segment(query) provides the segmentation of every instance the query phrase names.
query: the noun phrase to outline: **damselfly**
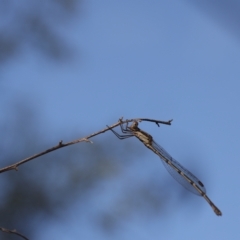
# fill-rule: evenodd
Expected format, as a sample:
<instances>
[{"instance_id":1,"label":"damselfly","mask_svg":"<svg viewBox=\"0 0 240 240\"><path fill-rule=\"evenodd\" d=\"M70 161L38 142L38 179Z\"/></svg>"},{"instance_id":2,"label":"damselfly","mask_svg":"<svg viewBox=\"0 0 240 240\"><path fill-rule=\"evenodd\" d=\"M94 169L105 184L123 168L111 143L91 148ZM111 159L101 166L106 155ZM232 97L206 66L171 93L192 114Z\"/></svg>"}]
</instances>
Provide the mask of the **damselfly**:
<instances>
[{"instance_id":1,"label":"damselfly","mask_svg":"<svg viewBox=\"0 0 240 240\"><path fill-rule=\"evenodd\" d=\"M172 176L174 178L182 185L187 189L192 192L203 197L209 204L212 208L216 215L221 216L222 214L221 212L209 198L206 194L206 190L202 182L195 176L174 159L172 158L170 154L154 141L152 136L138 127L138 122L134 121L129 127L127 122L124 127L123 123L120 124L121 130L124 135L121 135L114 131L115 130L109 129L120 139L125 139L134 136L138 138L144 145L158 155L162 161L167 170Z\"/></svg>"}]
</instances>

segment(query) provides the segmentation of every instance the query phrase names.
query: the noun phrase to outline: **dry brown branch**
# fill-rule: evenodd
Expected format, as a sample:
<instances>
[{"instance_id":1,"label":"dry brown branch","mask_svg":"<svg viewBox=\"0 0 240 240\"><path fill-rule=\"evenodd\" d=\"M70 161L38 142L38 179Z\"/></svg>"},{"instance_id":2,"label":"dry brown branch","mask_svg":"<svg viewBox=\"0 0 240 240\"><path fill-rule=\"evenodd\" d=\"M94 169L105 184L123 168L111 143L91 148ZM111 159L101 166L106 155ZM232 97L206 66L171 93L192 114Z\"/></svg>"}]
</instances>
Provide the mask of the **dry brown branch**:
<instances>
[{"instance_id":1,"label":"dry brown branch","mask_svg":"<svg viewBox=\"0 0 240 240\"><path fill-rule=\"evenodd\" d=\"M87 136L64 144L62 140L55 146L44 151L24 159L18 162L0 169L0 173L12 170L18 170L18 166L19 166L29 161L46 154L48 153L67 146L75 144L81 142L88 142L92 143L89 139L95 136L103 133L122 124L131 122L136 121L138 122L145 121L155 122L157 125L162 124L171 125L172 120L166 121L155 120L151 119L141 118L127 120L123 120L123 118L120 118L118 122L104 129L94 133ZM11 230L4 228L0 227L0 231L4 231L3 232L15 234L25 239L25 240L29 239L19 233L15 230Z\"/></svg>"},{"instance_id":2,"label":"dry brown branch","mask_svg":"<svg viewBox=\"0 0 240 240\"><path fill-rule=\"evenodd\" d=\"M18 232L14 229L15 230L11 230L4 228L0 227L0 230L4 232L14 234L19 236L26 240L30 240L29 239L20 233Z\"/></svg>"},{"instance_id":3,"label":"dry brown branch","mask_svg":"<svg viewBox=\"0 0 240 240\"><path fill-rule=\"evenodd\" d=\"M162 124L171 125L172 120L166 121L157 120L144 118L139 118L127 120L123 120L123 118L120 118L118 122L104 129L87 136L83 138L78 139L64 144L62 140L55 146L44 151L24 159L18 162L0 169L0 173L12 170L18 170L18 166L19 166L29 161L46 154L48 153L64 147L68 146L81 142L88 142L92 143L89 139L95 136L103 133L109 130L118 126L123 123L127 123L135 121L141 122L142 121L146 121L155 122L159 127L159 123Z\"/></svg>"}]
</instances>

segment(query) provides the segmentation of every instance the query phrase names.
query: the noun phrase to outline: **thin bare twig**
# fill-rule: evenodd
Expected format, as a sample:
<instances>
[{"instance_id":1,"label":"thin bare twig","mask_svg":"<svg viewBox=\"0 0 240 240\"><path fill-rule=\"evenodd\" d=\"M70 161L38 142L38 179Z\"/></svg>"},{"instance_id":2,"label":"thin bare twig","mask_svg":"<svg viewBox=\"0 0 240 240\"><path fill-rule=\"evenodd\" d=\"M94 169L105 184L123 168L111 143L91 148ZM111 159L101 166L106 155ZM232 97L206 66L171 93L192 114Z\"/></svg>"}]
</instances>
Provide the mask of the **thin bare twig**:
<instances>
[{"instance_id":1,"label":"thin bare twig","mask_svg":"<svg viewBox=\"0 0 240 240\"><path fill-rule=\"evenodd\" d=\"M4 232L14 234L19 236L26 240L30 240L29 239L20 233L18 232L14 229L15 230L11 230L4 228L0 227L0 230Z\"/></svg>"},{"instance_id":2,"label":"thin bare twig","mask_svg":"<svg viewBox=\"0 0 240 240\"><path fill-rule=\"evenodd\" d=\"M161 126L159 124L171 125L171 122L174 120L172 119L168 121L155 120L151 119L143 118L139 120L143 121L147 121L154 122L158 125L159 128Z\"/></svg>"},{"instance_id":3,"label":"thin bare twig","mask_svg":"<svg viewBox=\"0 0 240 240\"><path fill-rule=\"evenodd\" d=\"M18 162L0 169L0 173L12 170L18 170L18 166L19 166L29 161L39 157L46 154L64 147L68 146L81 142L88 142L92 143L89 139L95 136L103 133L109 130L118 126L123 123L126 123L135 121L139 122L143 121L147 121L154 122L159 126L159 122L161 124L171 125L171 121L173 120L165 121L158 120L143 118L139 118L127 120L123 120L123 118L120 118L118 122L104 129L87 136L83 138L78 139L64 144L62 140L55 146L44 151L24 159Z\"/></svg>"}]
</instances>

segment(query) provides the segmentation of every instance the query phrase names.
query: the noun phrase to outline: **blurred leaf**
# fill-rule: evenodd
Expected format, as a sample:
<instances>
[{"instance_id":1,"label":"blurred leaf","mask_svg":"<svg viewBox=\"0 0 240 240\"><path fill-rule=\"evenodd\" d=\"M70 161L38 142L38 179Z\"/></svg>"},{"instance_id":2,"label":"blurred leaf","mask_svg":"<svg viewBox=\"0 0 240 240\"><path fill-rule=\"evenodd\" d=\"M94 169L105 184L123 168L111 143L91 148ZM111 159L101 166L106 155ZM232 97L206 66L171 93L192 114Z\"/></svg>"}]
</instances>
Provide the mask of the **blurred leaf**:
<instances>
[{"instance_id":1,"label":"blurred leaf","mask_svg":"<svg viewBox=\"0 0 240 240\"><path fill-rule=\"evenodd\" d=\"M37 50L46 56L55 59L63 59L67 57L72 53L71 48L65 41L60 29L62 25L66 24L68 19L72 17L75 11L79 6L81 1L67 0L52 0L36 1L27 0L19 2L11 0L0 2L0 18L1 22L0 27L0 61L4 62L17 54L23 53L32 48L33 49Z\"/></svg>"}]
</instances>

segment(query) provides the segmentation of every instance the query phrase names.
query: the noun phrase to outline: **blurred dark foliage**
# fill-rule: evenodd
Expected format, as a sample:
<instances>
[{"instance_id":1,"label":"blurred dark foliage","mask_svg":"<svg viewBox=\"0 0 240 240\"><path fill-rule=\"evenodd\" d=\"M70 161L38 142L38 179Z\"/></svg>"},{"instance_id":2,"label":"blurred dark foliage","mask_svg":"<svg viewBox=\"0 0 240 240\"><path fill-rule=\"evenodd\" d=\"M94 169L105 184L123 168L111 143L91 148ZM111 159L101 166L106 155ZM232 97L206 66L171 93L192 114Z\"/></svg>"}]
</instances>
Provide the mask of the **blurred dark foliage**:
<instances>
[{"instance_id":1,"label":"blurred dark foliage","mask_svg":"<svg viewBox=\"0 0 240 240\"><path fill-rule=\"evenodd\" d=\"M18 171L12 171L1 174L1 189L0 220L1 226L10 229L14 228L32 238L37 227L37 222L49 220L60 215L59 211L70 205L75 200L77 192L83 196L105 178L113 177L118 171L113 159L110 158L108 151L103 145L83 143L82 146L74 146L59 150L20 166ZM49 147L50 143L40 134L40 127L34 117L34 113L22 106L21 108L9 115L10 117L0 122L1 136L7 140L0 148L1 153L0 157L1 167L8 165ZM0 233L5 239L16 239L16 237L6 233ZM81 197L76 200L81 204ZM57 142L52 144L54 146Z\"/></svg>"},{"instance_id":2,"label":"blurred dark foliage","mask_svg":"<svg viewBox=\"0 0 240 240\"><path fill-rule=\"evenodd\" d=\"M122 142L116 147L115 142L108 140L107 141L104 135L98 137L98 140L92 139L93 143L82 143L78 144L58 150L24 164L19 167L18 171L11 171L0 174L1 179L0 184L2 190L0 196L0 226L9 229L15 229L24 235L32 239L36 238L36 233L38 232L42 222L58 221L62 216L66 210L71 208L71 205L77 202L79 206L84 206L88 195L105 181L111 181L115 178L122 178L123 171L131 166L132 161L146 149L144 148L138 149L132 144ZM0 129L2 138L6 140L0 146L0 167L4 167L53 146L60 140L58 139L53 143L49 143L46 136L41 135L41 127L38 122L36 112L32 110L25 105L20 104L11 109L5 119L0 120ZM118 200L105 212L96 213L94 220L95 224L107 232L112 232L119 224L123 219L127 218L139 211L144 216L149 215L153 216L162 209L166 202L165 198L159 191L163 186L158 185L163 179L154 183L146 178L145 184L139 183L136 179L128 183L123 189L124 192ZM12 234L0 232L0 239L18 239L19 237ZM85 133L79 133L79 137L83 137ZM119 156L117 159L112 156Z\"/></svg>"},{"instance_id":3,"label":"blurred dark foliage","mask_svg":"<svg viewBox=\"0 0 240 240\"><path fill-rule=\"evenodd\" d=\"M217 1L213 0L188 0L188 3L195 6L195 7L207 16L212 19L220 26L224 28L227 32L232 34L236 38L240 39L240 31L239 27L240 23L240 2L236 0L221 0Z\"/></svg>"},{"instance_id":4,"label":"blurred dark foliage","mask_svg":"<svg viewBox=\"0 0 240 240\"><path fill-rule=\"evenodd\" d=\"M16 1L12 0L0 0L0 62L4 62L14 56L18 53L22 53L30 49L35 50L49 57L56 59L63 59L67 57L71 51L69 44L67 44L64 37L60 33L59 28L63 27L67 24L69 20L80 7L82 1L70 0L45 0L41 1L33 0Z\"/></svg>"},{"instance_id":5,"label":"blurred dark foliage","mask_svg":"<svg viewBox=\"0 0 240 240\"><path fill-rule=\"evenodd\" d=\"M108 211L101 212L94 220L106 233L111 234L120 226L124 225L127 222L131 222L131 218L137 217L140 219L153 219L153 217L157 217L157 221L167 216L164 210L164 206L166 206L168 201L170 198L169 192L160 190L167 189L166 183L163 178L161 178L162 182L160 181L154 181L153 178L149 178L142 182L133 182L129 184L121 198L116 200ZM171 184L168 185L171 186Z\"/></svg>"}]
</instances>

